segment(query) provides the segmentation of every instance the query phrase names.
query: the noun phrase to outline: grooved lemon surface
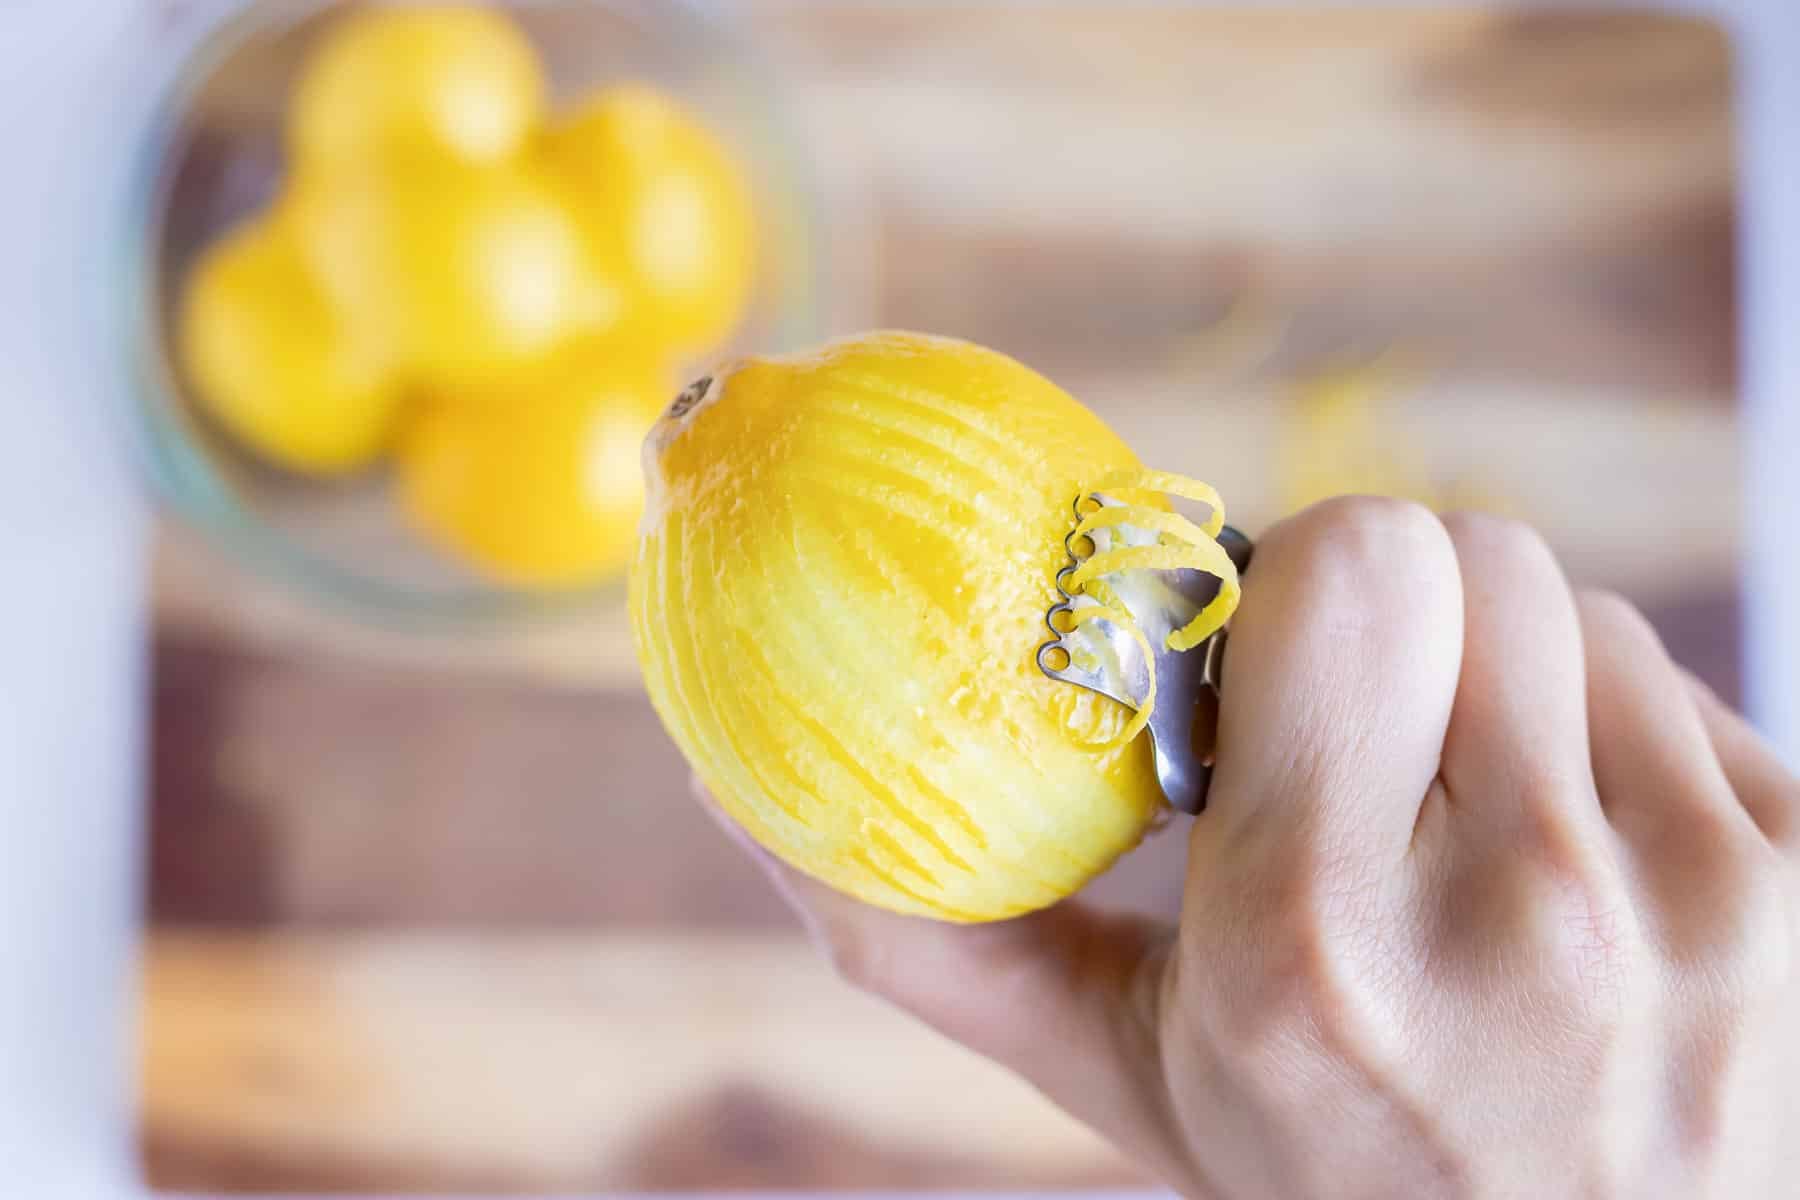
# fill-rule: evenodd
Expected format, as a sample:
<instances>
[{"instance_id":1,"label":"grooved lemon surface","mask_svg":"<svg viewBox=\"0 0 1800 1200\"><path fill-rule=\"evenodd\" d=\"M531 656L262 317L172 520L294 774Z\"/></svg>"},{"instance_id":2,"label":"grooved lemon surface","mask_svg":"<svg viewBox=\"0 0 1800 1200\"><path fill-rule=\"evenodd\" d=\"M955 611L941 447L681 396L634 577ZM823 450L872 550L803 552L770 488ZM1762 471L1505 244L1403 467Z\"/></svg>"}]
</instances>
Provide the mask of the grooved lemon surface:
<instances>
[{"instance_id":1,"label":"grooved lemon surface","mask_svg":"<svg viewBox=\"0 0 1800 1200\"><path fill-rule=\"evenodd\" d=\"M884 332L833 344L810 354L735 362L689 393L653 429L645 447L647 505L630 584L632 621L648 690L667 727L726 812L781 859L845 892L889 909L956 921L992 920L1040 908L1073 891L1138 841L1161 802L1147 738L1108 749L1130 713L1115 702L1042 675L1034 663L1077 495L1111 472L1139 466L1134 455L1097 417L1043 377L1002 355L960 341Z\"/></svg>"}]
</instances>

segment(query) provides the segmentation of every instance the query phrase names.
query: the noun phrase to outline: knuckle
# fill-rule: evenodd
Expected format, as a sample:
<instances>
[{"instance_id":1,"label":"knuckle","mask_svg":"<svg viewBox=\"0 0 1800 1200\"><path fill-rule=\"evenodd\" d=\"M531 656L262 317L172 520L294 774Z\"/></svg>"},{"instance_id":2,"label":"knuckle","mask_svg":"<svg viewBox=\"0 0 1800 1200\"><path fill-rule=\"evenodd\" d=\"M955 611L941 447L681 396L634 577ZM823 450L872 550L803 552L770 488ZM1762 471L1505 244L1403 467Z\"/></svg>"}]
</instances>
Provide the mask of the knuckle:
<instances>
[{"instance_id":1,"label":"knuckle","mask_svg":"<svg viewBox=\"0 0 1800 1200\"><path fill-rule=\"evenodd\" d=\"M1582 1013L1603 1025L1614 1024L1624 1016L1631 981L1639 958L1629 910L1614 898L1589 893L1570 898L1559 913L1560 935L1555 943L1560 955L1561 976L1574 981L1572 996Z\"/></svg>"},{"instance_id":2,"label":"knuckle","mask_svg":"<svg viewBox=\"0 0 1800 1200\"><path fill-rule=\"evenodd\" d=\"M1314 943L1290 943L1270 955L1251 976L1235 985L1228 985L1229 997L1218 1012L1222 1045L1246 1073L1265 1073L1330 1041L1341 1030L1340 1005L1335 984Z\"/></svg>"},{"instance_id":3,"label":"knuckle","mask_svg":"<svg viewBox=\"0 0 1800 1200\"><path fill-rule=\"evenodd\" d=\"M1774 779L1735 779L1731 795L1750 817L1757 828L1763 844L1771 851L1775 862L1792 877L1800 855L1800 779L1780 771Z\"/></svg>"},{"instance_id":4,"label":"knuckle","mask_svg":"<svg viewBox=\"0 0 1800 1200\"><path fill-rule=\"evenodd\" d=\"M1793 851L1800 849L1800 777L1782 774L1769 789L1767 800L1758 804L1759 817L1766 823L1766 832L1772 844L1791 856Z\"/></svg>"},{"instance_id":5,"label":"knuckle","mask_svg":"<svg viewBox=\"0 0 1800 1200\"><path fill-rule=\"evenodd\" d=\"M1434 551L1446 543L1443 525L1430 510L1414 502L1387 497L1360 495L1338 497L1319 503L1296 519L1319 555L1341 554L1361 562L1371 558L1385 562L1397 552Z\"/></svg>"},{"instance_id":6,"label":"knuckle","mask_svg":"<svg viewBox=\"0 0 1800 1200\"><path fill-rule=\"evenodd\" d=\"M1321 502L1290 519L1271 540L1287 543L1287 551L1296 555L1316 594L1325 597L1366 594L1371 586L1404 587L1415 602L1423 599L1420 592L1442 592L1460 586L1454 549L1437 515L1417 503L1379 496L1344 496Z\"/></svg>"},{"instance_id":7,"label":"knuckle","mask_svg":"<svg viewBox=\"0 0 1800 1200\"><path fill-rule=\"evenodd\" d=\"M1598 840L1569 829L1566 822L1538 821L1533 824L1542 831L1516 866L1525 920L1530 930L1524 950L1538 964L1550 997L1571 1008L1589 1028L1604 1028L1610 1019L1622 1018L1632 981L1642 962L1641 938L1635 913L1623 883Z\"/></svg>"},{"instance_id":8,"label":"knuckle","mask_svg":"<svg viewBox=\"0 0 1800 1200\"><path fill-rule=\"evenodd\" d=\"M1742 812L1711 804L1694 806L1658 837L1640 842L1640 850L1657 898L1657 920L1665 953L1674 966L1694 972L1732 994L1750 994L1788 980L1793 969L1793 881L1780 856Z\"/></svg>"},{"instance_id":9,"label":"knuckle","mask_svg":"<svg viewBox=\"0 0 1800 1200\"><path fill-rule=\"evenodd\" d=\"M1725 998L1740 1006L1786 987L1794 980L1794 921L1788 882L1765 854L1741 854L1721 881L1724 895L1705 942L1712 960L1709 974L1716 979Z\"/></svg>"},{"instance_id":10,"label":"knuckle","mask_svg":"<svg viewBox=\"0 0 1800 1200\"><path fill-rule=\"evenodd\" d=\"M1577 603L1584 617L1599 625L1639 628L1649 628L1647 620L1635 604L1618 592L1602 588L1581 588L1576 593Z\"/></svg>"},{"instance_id":11,"label":"knuckle","mask_svg":"<svg viewBox=\"0 0 1800 1200\"><path fill-rule=\"evenodd\" d=\"M1677 1106L1677 1131L1686 1152L1705 1158L1718 1152L1728 1123L1730 1085L1747 1058L1764 1050L1756 1031L1775 1013L1786 1013L1784 998L1795 980L1795 929L1790 897L1773 870L1757 869L1748 874L1730 919L1712 929L1704 963L1682 962L1690 1008L1690 1036L1678 1070L1687 1084Z\"/></svg>"},{"instance_id":12,"label":"knuckle","mask_svg":"<svg viewBox=\"0 0 1800 1200\"><path fill-rule=\"evenodd\" d=\"M1534 527L1517 520L1480 512L1458 511L1445 516L1442 522L1466 567L1470 561L1494 563L1550 560L1553 555L1544 539Z\"/></svg>"},{"instance_id":13,"label":"knuckle","mask_svg":"<svg viewBox=\"0 0 1800 1200\"><path fill-rule=\"evenodd\" d=\"M1627 638L1636 642L1661 642L1647 617L1630 601L1618 593L1602 589L1583 589L1576 594L1576 601L1583 628L1592 634L1605 634Z\"/></svg>"},{"instance_id":14,"label":"knuckle","mask_svg":"<svg viewBox=\"0 0 1800 1200\"><path fill-rule=\"evenodd\" d=\"M1347 849L1322 858L1314 872L1315 888L1305 913L1321 928L1335 933L1340 938L1357 942L1379 926L1381 902L1387 875L1387 864L1382 856L1374 852Z\"/></svg>"},{"instance_id":15,"label":"knuckle","mask_svg":"<svg viewBox=\"0 0 1800 1200\"><path fill-rule=\"evenodd\" d=\"M1534 870L1558 887L1593 892L1608 888L1619 873L1599 828L1577 815L1580 810L1595 803L1584 786L1564 773L1542 764L1530 764L1512 784L1521 815L1516 844L1509 848L1526 868Z\"/></svg>"},{"instance_id":16,"label":"knuckle","mask_svg":"<svg viewBox=\"0 0 1800 1200\"><path fill-rule=\"evenodd\" d=\"M1337 1045L1352 1035L1355 1007L1347 942L1370 923L1360 918L1343 921L1345 907L1361 909L1366 892L1349 871L1334 885L1327 874L1297 871L1285 872L1256 908L1255 943L1247 955L1246 970L1216 979L1225 1043L1233 1047L1240 1060L1264 1066L1304 1048Z\"/></svg>"}]
</instances>

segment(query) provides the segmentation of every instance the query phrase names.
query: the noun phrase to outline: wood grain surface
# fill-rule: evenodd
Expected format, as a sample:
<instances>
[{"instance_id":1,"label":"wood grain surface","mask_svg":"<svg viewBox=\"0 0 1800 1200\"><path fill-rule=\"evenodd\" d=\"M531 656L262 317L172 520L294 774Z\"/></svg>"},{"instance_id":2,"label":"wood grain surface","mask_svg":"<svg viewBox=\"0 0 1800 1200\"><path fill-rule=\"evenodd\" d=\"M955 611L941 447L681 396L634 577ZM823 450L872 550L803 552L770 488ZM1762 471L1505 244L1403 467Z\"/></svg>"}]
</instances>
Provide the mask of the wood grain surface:
<instances>
[{"instance_id":1,"label":"wood grain surface","mask_svg":"<svg viewBox=\"0 0 1800 1200\"><path fill-rule=\"evenodd\" d=\"M858 1186L872 1174L897 1185L1010 1183L1025 1186L1143 1182L1087 1131L1018 1081L875 1001L835 984L822 962L791 937L662 932L653 935L412 933L345 935L168 934L153 940L146 973L152 993L169 1001L150 1010L144 1085L168 1100L147 1115L148 1144L169 1163L161 1177L176 1187L418 1186L471 1189L521 1181L546 1192L606 1186ZM282 1160L260 1177L242 1153L250 1146L276 1146Z\"/></svg>"},{"instance_id":2,"label":"wood grain surface","mask_svg":"<svg viewBox=\"0 0 1800 1200\"><path fill-rule=\"evenodd\" d=\"M1737 487L1730 49L1718 30L1687 19L1611 14L856 5L757 3L743 19L803 130L833 212L832 329L887 324L960 334L1013 353L1069 385L1156 463L1212 479L1253 531L1315 494L1364 486L1513 511L1544 527L1578 579L1621 588L1644 604L1679 656L1730 696L1737 692ZM464 637L380 629L309 604L170 521L157 548L151 881L144 1020L144 1148L153 1182L190 1189L523 1191L724 1186L1081 1186L1138 1182L1131 1168L1029 1090L829 979L753 871L707 824L639 689L617 600L559 622ZM1151 838L1095 886L1113 904L1171 913L1179 895L1182 837ZM584 53L578 19L560 16L560 54Z\"/></svg>"}]
</instances>

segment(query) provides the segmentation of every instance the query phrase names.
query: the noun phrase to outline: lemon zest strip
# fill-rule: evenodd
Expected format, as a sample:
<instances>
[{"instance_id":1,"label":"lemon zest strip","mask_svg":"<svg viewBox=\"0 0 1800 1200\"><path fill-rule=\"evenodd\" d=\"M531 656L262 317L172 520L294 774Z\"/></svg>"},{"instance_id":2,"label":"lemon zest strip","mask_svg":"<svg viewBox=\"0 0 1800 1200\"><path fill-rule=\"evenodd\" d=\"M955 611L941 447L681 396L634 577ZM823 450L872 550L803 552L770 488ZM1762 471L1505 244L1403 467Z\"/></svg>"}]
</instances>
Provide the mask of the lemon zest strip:
<instances>
[{"instance_id":1,"label":"lemon zest strip","mask_svg":"<svg viewBox=\"0 0 1800 1200\"><path fill-rule=\"evenodd\" d=\"M1196 616L1180 629L1170 633L1166 643L1171 650L1190 649L1221 628L1236 606L1241 594L1236 566L1218 543L1211 541L1184 547L1167 545L1117 547L1102 551L1083 561L1068 578L1067 586L1070 591L1081 590L1096 577L1127 569L1197 569L1216 576L1220 581L1219 592Z\"/></svg>"},{"instance_id":2,"label":"lemon zest strip","mask_svg":"<svg viewBox=\"0 0 1800 1200\"><path fill-rule=\"evenodd\" d=\"M1096 529L1128 525L1151 529L1173 538L1186 545L1200 545L1212 541L1215 535L1178 513L1134 505L1120 505L1101 508L1082 517L1072 536L1089 534Z\"/></svg>"},{"instance_id":3,"label":"lemon zest strip","mask_svg":"<svg viewBox=\"0 0 1800 1200\"><path fill-rule=\"evenodd\" d=\"M1209 508L1211 515L1203 526L1209 537L1216 538L1222 530L1225 513L1223 501L1217 490L1209 485L1174 473L1141 469L1116 471L1106 476L1087 492L1127 492L1141 494L1161 493L1204 504Z\"/></svg>"},{"instance_id":4,"label":"lemon zest strip","mask_svg":"<svg viewBox=\"0 0 1800 1200\"><path fill-rule=\"evenodd\" d=\"M1241 599L1241 586L1236 565L1217 540L1224 523L1224 505L1217 491L1204 483L1166 472L1143 470L1113 472L1081 496L1084 502L1098 492L1146 497L1159 493L1208 505L1210 516L1200 525L1179 513L1146 504L1105 505L1080 515L1074 535L1089 535L1093 530L1129 525L1157 532L1157 544L1117 546L1098 552L1079 562L1068 578L1066 591L1086 595L1097 603L1072 610L1072 629L1095 620L1111 621L1132 638L1145 658L1147 689L1121 733L1107 744L1110 749L1127 744L1148 725L1157 697L1155 658L1139 623L1104 577L1119 570L1144 568L1157 570L1196 569L1219 579L1218 593L1190 621L1167 636L1165 646L1178 653L1199 646L1225 625Z\"/></svg>"}]
</instances>

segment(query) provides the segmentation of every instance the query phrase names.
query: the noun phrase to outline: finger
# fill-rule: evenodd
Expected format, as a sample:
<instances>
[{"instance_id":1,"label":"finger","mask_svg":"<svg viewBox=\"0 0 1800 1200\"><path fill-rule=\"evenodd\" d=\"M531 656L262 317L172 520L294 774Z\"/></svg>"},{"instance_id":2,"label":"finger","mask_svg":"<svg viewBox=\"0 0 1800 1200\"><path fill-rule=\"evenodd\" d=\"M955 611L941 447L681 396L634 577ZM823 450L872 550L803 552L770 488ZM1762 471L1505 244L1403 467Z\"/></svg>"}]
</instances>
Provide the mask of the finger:
<instances>
[{"instance_id":1,"label":"finger","mask_svg":"<svg viewBox=\"0 0 1800 1200\"><path fill-rule=\"evenodd\" d=\"M1444 519L1461 568L1464 609L1462 669L1443 751L1442 770L1452 813L1485 836L1507 837L1567 821L1597 827L1601 823L1589 759L1585 670L1580 624L1571 591L1552 553L1536 533L1521 523L1475 514L1454 514Z\"/></svg>"},{"instance_id":2,"label":"finger","mask_svg":"<svg viewBox=\"0 0 1800 1200\"><path fill-rule=\"evenodd\" d=\"M1800 780L1781 763L1772 749L1748 722L1724 703L1708 685L1684 669L1680 672L1694 701L1720 765L1734 793L1756 825L1770 841L1790 849L1800 842Z\"/></svg>"},{"instance_id":3,"label":"finger","mask_svg":"<svg viewBox=\"0 0 1800 1200\"><path fill-rule=\"evenodd\" d=\"M1656 832L1695 808L1730 802L1732 793L1690 690L1649 622L1630 603L1612 594L1585 591L1577 598L1587 669L1588 718L1591 735L1590 756L1601 805L1614 826L1624 831Z\"/></svg>"},{"instance_id":4,"label":"finger","mask_svg":"<svg viewBox=\"0 0 1800 1200\"><path fill-rule=\"evenodd\" d=\"M1260 542L1231 631L1218 727L1217 767L1206 817L1194 825L1197 840L1249 823L1305 835L1387 836L1399 848L1407 844L1421 801L1435 776L1456 683L1462 640L1462 604L1454 551L1440 522L1424 507L1375 497L1346 497L1317 505L1274 527Z\"/></svg>"},{"instance_id":5,"label":"finger","mask_svg":"<svg viewBox=\"0 0 1800 1200\"><path fill-rule=\"evenodd\" d=\"M1074 901L1018 919L981 925L954 925L893 913L861 903L789 867L758 845L698 787L695 792L728 835L752 855L797 914L814 941L845 981L882 997L960 1043L1010 1069L1184 1191L1198 1186L1162 1079L1159 1024L1162 979L1173 931L1147 919L1103 914Z\"/></svg>"}]
</instances>

